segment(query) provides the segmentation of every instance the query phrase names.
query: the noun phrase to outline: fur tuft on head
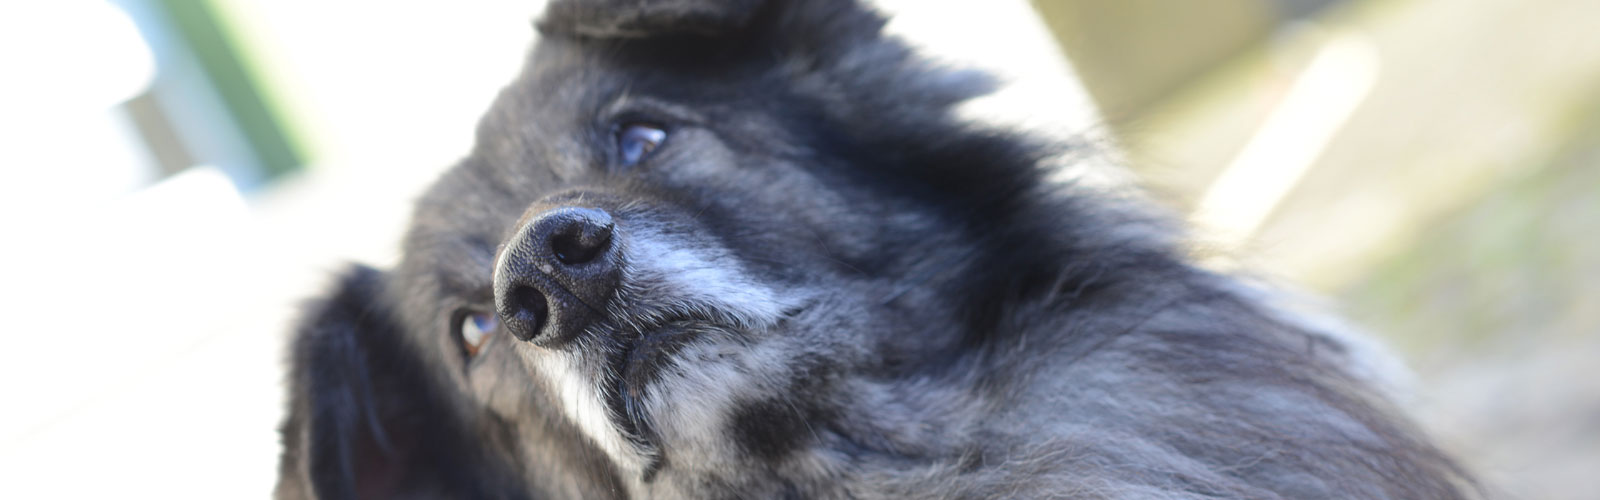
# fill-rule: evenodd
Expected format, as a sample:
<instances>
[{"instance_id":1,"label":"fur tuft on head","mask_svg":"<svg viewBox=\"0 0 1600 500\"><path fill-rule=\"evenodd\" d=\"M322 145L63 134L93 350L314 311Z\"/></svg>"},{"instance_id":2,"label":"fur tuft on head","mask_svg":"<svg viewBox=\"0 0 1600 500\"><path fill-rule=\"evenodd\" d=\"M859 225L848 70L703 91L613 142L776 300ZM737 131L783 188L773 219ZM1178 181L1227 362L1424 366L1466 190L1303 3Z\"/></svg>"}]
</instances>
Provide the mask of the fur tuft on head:
<instances>
[{"instance_id":1,"label":"fur tuft on head","mask_svg":"<svg viewBox=\"0 0 1600 500\"><path fill-rule=\"evenodd\" d=\"M614 38L642 38L683 35L704 36L718 36L744 28L768 0L556 0L548 5L542 19L536 23L543 33L603 39Z\"/></svg>"}]
</instances>

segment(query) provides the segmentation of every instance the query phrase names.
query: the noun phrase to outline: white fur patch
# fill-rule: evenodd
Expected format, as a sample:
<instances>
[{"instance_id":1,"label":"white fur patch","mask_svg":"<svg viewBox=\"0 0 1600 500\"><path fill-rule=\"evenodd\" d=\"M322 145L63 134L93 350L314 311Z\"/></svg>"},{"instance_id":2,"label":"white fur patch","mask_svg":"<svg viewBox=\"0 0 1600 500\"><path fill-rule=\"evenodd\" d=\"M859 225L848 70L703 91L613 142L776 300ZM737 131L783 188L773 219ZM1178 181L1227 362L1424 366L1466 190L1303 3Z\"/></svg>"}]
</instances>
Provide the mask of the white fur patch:
<instances>
[{"instance_id":1,"label":"white fur patch","mask_svg":"<svg viewBox=\"0 0 1600 500\"><path fill-rule=\"evenodd\" d=\"M626 262L624 282L640 289L641 294L654 300L671 301L682 307L702 310L742 328L763 328L773 326L790 305L788 300L783 300L769 287L744 273L735 258L720 248L706 245L692 245L677 241L670 235L630 233L626 240Z\"/></svg>"},{"instance_id":2,"label":"white fur patch","mask_svg":"<svg viewBox=\"0 0 1600 500\"><path fill-rule=\"evenodd\" d=\"M535 348L521 350L548 382L566 416L622 467L637 471L643 468L645 459L632 443L625 438L610 418L595 380L585 374L577 355L564 351Z\"/></svg>"},{"instance_id":3,"label":"white fur patch","mask_svg":"<svg viewBox=\"0 0 1600 500\"><path fill-rule=\"evenodd\" d=\"M686 348L678 354L679 369L668 370L655 390L646 399L647 408L657 419L659 432L667 443L691 456L729 460L737 459L736 450L724 448L730 442L724 434L729 413L739 402L759 399L780 389L787 377L787 358L796 348L779 342L767 342L749 346L710 339ZM679 465L688 467L717 465L716 463Z\"/></svg>"}]
</instances>

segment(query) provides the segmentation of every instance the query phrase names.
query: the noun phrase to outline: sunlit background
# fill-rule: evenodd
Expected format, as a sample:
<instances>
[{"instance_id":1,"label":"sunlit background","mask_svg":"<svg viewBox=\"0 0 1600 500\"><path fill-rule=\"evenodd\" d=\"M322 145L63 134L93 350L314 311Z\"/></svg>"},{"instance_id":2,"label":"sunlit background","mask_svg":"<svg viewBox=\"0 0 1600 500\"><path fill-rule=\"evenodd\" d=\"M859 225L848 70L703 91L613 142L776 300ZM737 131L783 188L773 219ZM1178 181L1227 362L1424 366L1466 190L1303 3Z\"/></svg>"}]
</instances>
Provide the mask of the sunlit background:
<instances>
[{"instance_id":1,"label":"sunlit background","mask_svg":"<svg viewBox=\"0 0 1600 500\"><path fill-rule=\"evenodd\" d=\"M890 27L942 60L999 71L1012 85L962 110L975 118L1115 147L1088 160L1117 165L1150 187L1152 196L1199 227L1196 246L1217 267L1249 269L1329 297L1333 308L1394 346L1418 372L1411 406L1451 449L1518 499L1587 499L1600 487L1600 127L1600 5L1591 0L994 0L878 1L897 17ZM0 290L7 339L0 353L0 498L160 497L225 498L265 496L274 484L286 325L298 305L347 262L393 263L412 197L469 148L476 118L514 73L532 37L537 1L414 2L279 0L54 0L0 3Z\"/></svg>"}]
</instances>

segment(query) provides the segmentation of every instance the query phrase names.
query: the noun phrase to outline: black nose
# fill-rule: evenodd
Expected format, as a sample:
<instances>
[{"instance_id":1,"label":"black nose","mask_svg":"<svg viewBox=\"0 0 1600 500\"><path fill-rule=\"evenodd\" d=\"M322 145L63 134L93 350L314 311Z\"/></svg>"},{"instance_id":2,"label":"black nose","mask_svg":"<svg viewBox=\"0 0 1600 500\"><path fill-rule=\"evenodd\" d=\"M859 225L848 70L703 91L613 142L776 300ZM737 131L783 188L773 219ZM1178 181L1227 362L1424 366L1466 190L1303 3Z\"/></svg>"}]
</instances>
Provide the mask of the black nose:
<instances>
[{"instance_id":1,"label":"black nose","mask_svg":"<svg viewBox=\"0 0 1600 500\"><path fill-rule=\"evenodd\" d=\"M556 347L574 338L603 316L606 304L614 293L619 281L619 261L612 244L614 224L608 212L593 208L563 207L545 212L523 225L508 243L497 264L494 280L494 290L497 312L504 328L517 338L545 347Z\"/></svg>"}]
</instances>

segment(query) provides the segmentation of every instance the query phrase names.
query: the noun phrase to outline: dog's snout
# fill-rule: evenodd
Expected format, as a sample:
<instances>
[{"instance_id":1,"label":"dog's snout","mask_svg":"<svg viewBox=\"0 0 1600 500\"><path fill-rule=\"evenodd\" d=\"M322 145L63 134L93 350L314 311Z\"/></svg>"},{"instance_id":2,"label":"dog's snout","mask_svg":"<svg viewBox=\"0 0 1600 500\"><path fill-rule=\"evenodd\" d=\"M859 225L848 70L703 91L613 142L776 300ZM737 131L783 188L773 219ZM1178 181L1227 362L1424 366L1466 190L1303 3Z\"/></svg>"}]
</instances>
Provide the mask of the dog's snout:
<instances>
[{"instance_id":1,"label":"dog's snout","mask_svg":"<svg viewBox=\"0 0 1600 500\"><path fill-rule=\"evenodd\" d=\"M541 213L524 224L507 244L496 266L494 281L496 309L504 327L515 337L545 347L556 347L577 336L602 317L606 305L617 288L619 277L619 258L613 244L614 221L608 212L597 208L561 207Z\"/></svg>"}]
</instances>

